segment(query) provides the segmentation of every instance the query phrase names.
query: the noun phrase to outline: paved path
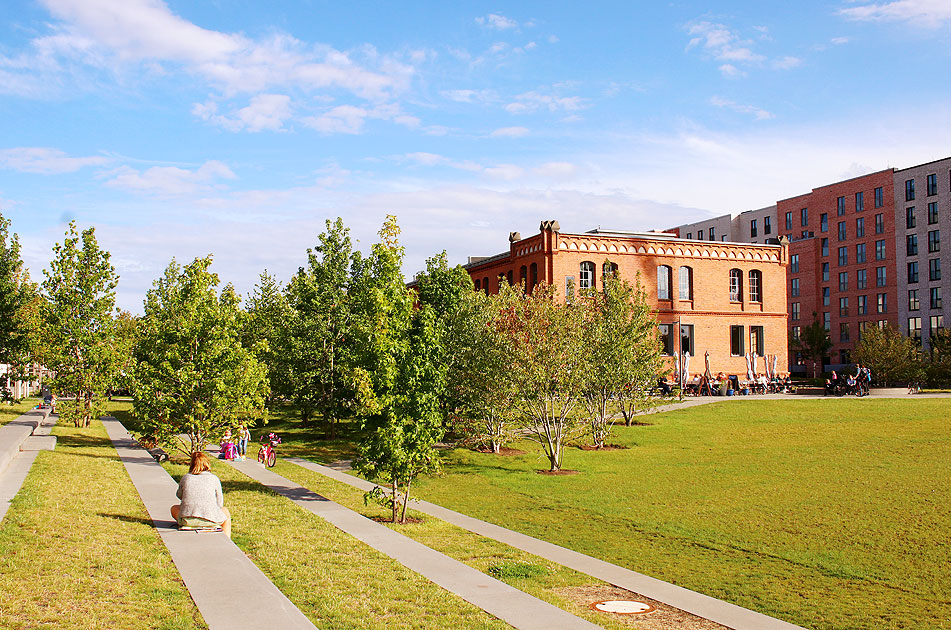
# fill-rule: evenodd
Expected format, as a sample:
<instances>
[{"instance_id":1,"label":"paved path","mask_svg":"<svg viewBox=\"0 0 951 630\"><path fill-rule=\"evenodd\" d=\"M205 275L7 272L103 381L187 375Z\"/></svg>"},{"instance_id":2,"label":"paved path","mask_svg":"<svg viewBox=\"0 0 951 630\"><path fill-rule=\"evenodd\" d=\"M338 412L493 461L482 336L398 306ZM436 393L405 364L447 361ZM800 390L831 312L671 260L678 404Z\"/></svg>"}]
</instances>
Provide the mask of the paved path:
<instances>
[{"instance_id":1,"label":"paved path","mask_svg":"<svg viewBox=\"0 0 951 630\"><path fill-rule=\"evenodd\" d=\"M256 461L232 462L235 468L349 534L489 613L522 630L587 630L600 627L523 592L413 540L389 528L325 498L265 468Z\"/></svg>"},{"instance_id":2,"label":"paved path","mask_svg":"<svg viewBox=\"0 0 951 630\"><path fill-rule=\"evenodd\" d=\"M628 590L737 630L802 630L798 626L665 582L547 542L482 521L424 501L414 501L412 508L441 519L477 534L493 539ZM375 484L334 469L297 458L287 458L286 460L362 490L371 490Z\"/></svg>"},{"instance_id":3,"label":"paved path","mask_svg":"<svg viewBox=\"0 0 951 630\"><path fill-rule=\"evenodd\" d=\"M282 630L315 629L314 624L283 594L273 584L244 553L222 534L179 531L169 513L170 506L179 502L176 497L177 483L129 434L117 419L105 416L102 421L176 566L210 630L256 629L265 630Z\"/></svg>"},{"instance_id":4,"label":"paved path","mask_svg":"<svg viewBox=\"0 0 951 630\"><path fill-rule=\"evenodd\" d=\"M50 409L32 410L12 421L0 427L0 522L4 518L13 499L19 491L31 469L39 450L47 450L48 443L30 445L31 440L44 439L35 436L44 436L47 442L52 441L55 446L55 438L50 438L49 432L57 417L49 417Z\"/></svg>"}]
</instances>

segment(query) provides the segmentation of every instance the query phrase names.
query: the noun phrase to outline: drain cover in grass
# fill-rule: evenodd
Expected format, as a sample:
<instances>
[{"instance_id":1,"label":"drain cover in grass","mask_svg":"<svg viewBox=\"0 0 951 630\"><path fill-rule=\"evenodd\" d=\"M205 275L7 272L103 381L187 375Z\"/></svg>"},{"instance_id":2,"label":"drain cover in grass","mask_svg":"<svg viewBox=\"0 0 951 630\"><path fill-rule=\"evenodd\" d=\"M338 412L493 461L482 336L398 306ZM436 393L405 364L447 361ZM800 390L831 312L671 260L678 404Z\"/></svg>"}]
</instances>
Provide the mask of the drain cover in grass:
<instances>
[{"instance_id":1,"label":"drain cover in grass","mask_svg":"<svg viewBox=\"0 0 951 630\"><path fill-rule=\"evenodd\" d=\"M620 614L642 614L654 611L654 606L641 602L629 600L607 600L597 602L590 604L591 608L599 611Z\"/></svg>"}]
</instances>

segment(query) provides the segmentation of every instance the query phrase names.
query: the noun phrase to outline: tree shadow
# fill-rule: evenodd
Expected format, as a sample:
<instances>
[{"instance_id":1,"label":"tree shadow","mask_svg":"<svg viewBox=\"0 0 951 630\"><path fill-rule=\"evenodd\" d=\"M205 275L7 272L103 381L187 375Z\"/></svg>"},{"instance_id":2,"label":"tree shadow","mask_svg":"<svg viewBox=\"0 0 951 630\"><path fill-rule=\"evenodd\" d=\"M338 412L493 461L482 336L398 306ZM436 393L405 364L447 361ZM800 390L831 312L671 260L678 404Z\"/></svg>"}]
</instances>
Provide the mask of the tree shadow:
<instances>
[{"instance_id":1,"label":"tree shadow","mask_svg":"<svg viewBox=\"0 0 951 630\"><path fill-rule=\"evenodd\" d=\"M115 514L99 512L98 515L105 518L108 518L124 522L144 524L150 527L154 526L151 518L137 517L120 514Z\"/></svg>"},{"instance_id":2,"label":"tree shadow","mask_svg":"<svg viewBox=\"0 0 951 630\"><path fill-rule=\"evenodd\" d=\"M256 481L236 480L225 480L221 482L223 492L233 492L242 491L255 492L267 494L273 493L273 491L265 486Z\"/></svg>"}]
</instances>

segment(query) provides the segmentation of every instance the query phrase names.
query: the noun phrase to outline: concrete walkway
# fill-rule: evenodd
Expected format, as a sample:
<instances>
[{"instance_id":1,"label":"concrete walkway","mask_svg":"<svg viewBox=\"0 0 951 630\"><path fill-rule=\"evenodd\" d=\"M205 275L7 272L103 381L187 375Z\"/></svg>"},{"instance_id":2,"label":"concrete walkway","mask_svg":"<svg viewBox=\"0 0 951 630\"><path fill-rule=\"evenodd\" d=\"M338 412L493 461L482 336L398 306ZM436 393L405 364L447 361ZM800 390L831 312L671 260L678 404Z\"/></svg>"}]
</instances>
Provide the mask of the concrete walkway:
<instances>
[{"instance_id":1,"label":"concrete walkway","mask_svg":"<svg viewBox=\"0 0 951 630\"><path fill-rule=\"evenodd\" d=\"M12 501L24 483L40 450L52 450L56 438L49 435L52 426L56 421L56 416L50 417L50 409L32 410L12 421L0 427L0 522L5 517Z\"/></svg>"},{"instance_id":2,"label":"concrete walkway","mask_svg":"<svg viewBox=\"0 0 951 630\"><path fill-rule=\"evenodd\" d=\"M265 468L257 462L248 460L243 462L231 462L235 468L373 548L395 559L405 566L498 618L521 630L587 630L600 627L523 592L413 540L389 528L325 498Z\"/></svg>"},{"instance_id":3,"label":"concrete walkway","mask_svg":"<svg viewBox=\"0 0 951 630\"><path fill-rule=\"evenodd\" d=\"M475 533L509 545L625 589L737 630L803 630L798 626L659 580L562 547L467 516L425 501L414 501L412 508L448 522ZM375 484L334 469L297 458L287 458L288 461L365 491L373 489Z\"/></svg>"},{"instance_id":4,"label":"concrete walkway","mask_svg":"<svg viewBox=\"0 0 951 630\"><path fill-rule=\"evenodd\" d=\"M169 513L170 506L179 502L176 497L177 483L131 436L117 419L105 416L102 421L129 475L201 614L211 630L253 629L268 630L315 630L314 624L282 593L273 584L248 557L223 534L179 531Z\"/></svg>"}]
</instances>

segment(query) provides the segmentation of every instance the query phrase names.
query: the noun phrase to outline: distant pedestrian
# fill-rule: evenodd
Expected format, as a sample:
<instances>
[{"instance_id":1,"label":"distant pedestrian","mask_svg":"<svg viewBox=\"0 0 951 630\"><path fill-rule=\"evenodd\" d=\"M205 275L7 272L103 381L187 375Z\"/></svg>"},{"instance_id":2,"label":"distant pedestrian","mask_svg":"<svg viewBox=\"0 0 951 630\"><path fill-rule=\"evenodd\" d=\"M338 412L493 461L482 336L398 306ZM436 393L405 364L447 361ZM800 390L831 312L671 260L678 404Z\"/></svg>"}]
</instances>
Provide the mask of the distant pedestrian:
<instances>
[{"instance_id":1,"label":"distant pedestrian","mask_svg":"<svg viewBox=\"0 0 951 630\"><path fill-rule=\"evenodd\" d=\"M249 430L246 425L243 424L239 426L238 435L238 452L239 460L245 460L248 442L251 437Z\"/></svg>"}]
</instances>

